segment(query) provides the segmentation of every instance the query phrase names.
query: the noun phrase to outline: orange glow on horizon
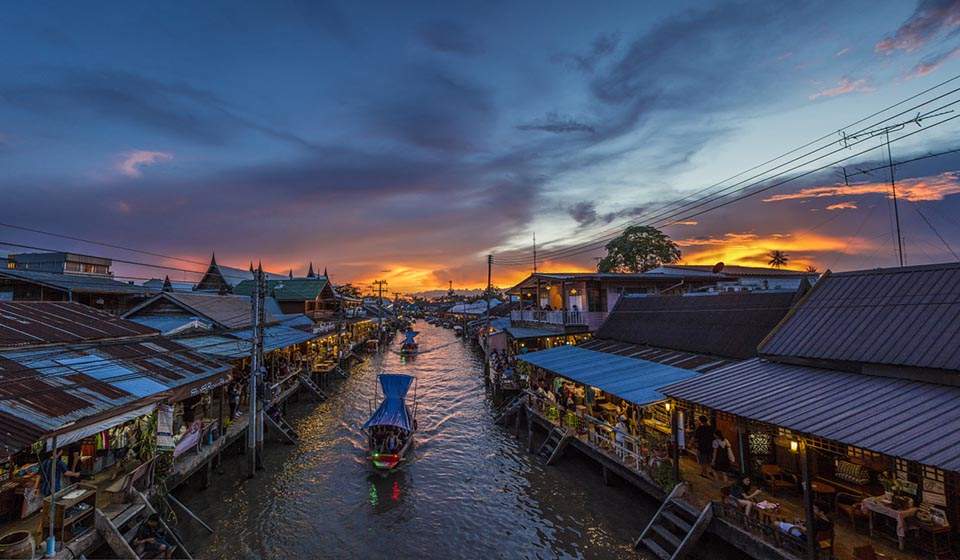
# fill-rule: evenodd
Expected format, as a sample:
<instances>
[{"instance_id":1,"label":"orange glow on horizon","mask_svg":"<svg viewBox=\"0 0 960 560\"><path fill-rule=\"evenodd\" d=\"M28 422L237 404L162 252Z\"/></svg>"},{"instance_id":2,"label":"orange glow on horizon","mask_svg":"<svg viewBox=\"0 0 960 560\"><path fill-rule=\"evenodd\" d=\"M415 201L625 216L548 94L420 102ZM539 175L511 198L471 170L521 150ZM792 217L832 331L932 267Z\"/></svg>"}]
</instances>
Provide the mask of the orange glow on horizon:
<instances>
[{"instance_id":1,"label":"orange glow on horizon","mask_svg":"<svg viewBox=\"0 0 960 560\"><path fill-rule=\"evenodd\" d=\"M827 253L854 254L876 250L876 246L873 242L860 238L836 237L814 232L801 231L792 233L760 235L752 233L728 233L720 237L682 239L676 241L683 251L683 264L697 264L710 265L720 262L750 266L769 267L769 252L776 250L785 252L789 258L787 268L798 269L808 266L817 266L817 255Z\"/></svg>"}]
</instances>

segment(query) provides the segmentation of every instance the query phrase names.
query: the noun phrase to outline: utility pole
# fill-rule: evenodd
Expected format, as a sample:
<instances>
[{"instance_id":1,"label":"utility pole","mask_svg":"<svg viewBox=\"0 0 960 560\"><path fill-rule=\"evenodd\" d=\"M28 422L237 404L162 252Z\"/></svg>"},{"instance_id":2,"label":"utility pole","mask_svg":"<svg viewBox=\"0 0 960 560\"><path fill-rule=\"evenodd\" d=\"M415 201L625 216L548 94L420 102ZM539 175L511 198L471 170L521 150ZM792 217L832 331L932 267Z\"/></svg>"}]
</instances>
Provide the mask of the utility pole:
<instances>
[{"instance_id":1,"label":"utility pole","mask_svg":"<svg viewBox=\"0 0 960 560\"><path fill-rule=\"evenodd\" d=\"M266 278L261 263L258 263L258 316L254 331L257 341L256 348L258 355L258 380L261 389L258 395L260 402L257 409L257 443L256 466L258 470L263 469L263 458L265 410L271 396L268 391L264 353L265 317L265 300L267 292Z\"/></svg>"},{"instance_id":2,"label":"utility pole","mask_svg":"<svg viewBox=\"0 0 960 560\"><path fill-rule=\"evenodd\" d=\"M381 341L383 338L383 290L387 285L387 281L383 280L378 280L373 283L378 288L378 329L379 327L378 337Z\"/></svg>"},{"instance_id":3,"label":"utility pole","mask_svg":"<svg viewBox=\"0 0 960 560\"><path fill-rule=\"evenodd\" d=\"M898 204L895 181L895 175L889 136L889 128L885 132L885 136L887 148L890 177L896 226L896 230L898 247L899 266L904 267L904 261L902 240Z\"/></svg>"},{"instance_id":4,"label":"utility pole","mask_svg":"<svg viewBox=\"0 0 960 560\"><path fill-rule=\"evenodd\" d=\"M541 302L540 287L540 282L539 277L536 277L537 273L537 257L536 236L534 231L533 236L533 273L536 278L536 300L532 309L537 310L539 307Z\"/></svg>"},{"instance_id":5,"label":"utility pole","mask_svg":"<svg viewBox=\"0 0 960 560\"><path fill-rule=\"evenodd\" d=\"M247 434L247 450L249 457L249 466L248 477L253 478L261 462L260 453L262 453L263 435L263 411L258 402L263 397L257 393L261 383L263 351L262 351L265 290L262 267L258 267L254 273L256 290L251 297L251 322L252 326L251 347L251 356L249 382L249 410Z\"/></svg>"},{"instance_id":6,"label":"utility pole","mask_svg":"<svg viewBox=\"0 0 960 560\"><path fill-rule=\"evenodd\" d=\"M484 343L485 359L484 365L486 377L489 381L490 363L490 350L489 339L491 323L490 311L491 307L492 283L492 273L493 255L489 254L487 257L488 278L486 300L486 318Z\"/></svg>"},{"instance_id":7,"label":"utility pole","mask_svg":"<svg viewBox=\"0 0 960 560\"><path fill-rule=\"evenodd\" d=\"M256 458L257 400L257 380L258 368L257 359L258 355L257 348L256 326L259 315L258 309L259 299L259 276L254 270L255 290L251 297L251 323L254 327L251 336L251 346L250 367L248 385L248 406L247 451L249 463L248 478L255 477L257 462Z\"/></svg>"}]
</instances>

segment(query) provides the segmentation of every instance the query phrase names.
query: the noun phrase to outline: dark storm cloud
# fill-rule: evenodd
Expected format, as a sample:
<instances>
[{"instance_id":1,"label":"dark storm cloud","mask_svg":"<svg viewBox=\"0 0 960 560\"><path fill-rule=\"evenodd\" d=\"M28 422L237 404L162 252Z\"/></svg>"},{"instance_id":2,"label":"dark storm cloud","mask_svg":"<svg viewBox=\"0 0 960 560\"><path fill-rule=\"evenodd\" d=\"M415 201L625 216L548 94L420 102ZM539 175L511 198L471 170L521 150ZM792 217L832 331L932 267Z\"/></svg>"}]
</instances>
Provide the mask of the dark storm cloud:
<instances>
[{"instance_id":1,"label":"dark storm cloud","mask_svg":"<svg viewBox=\"0 0 960 560\"><path fill-rule=\"evenodd\" d=\"M591 225L597 221L598 216L595 205L592 201L581 201L570 206L567 209L568 214L581 226L586 226Z\"/></svg>"},{"instance_id":2,"label":"dark storm cloud","mask_svg":"<svg viewBox=\"0 0 960 560\"><path fill-rule=\"evenodd\" d=\"M73 119L81 115L92 115L97 118L150 129L171 136L205 144L223 145L240 132L253 131L274 139L302 147L312 147L308 141L294 134L265 125L243 116L217 95L182 82L166 83L128 72L103 70L99 71L69 71L49 82L24 85L0 85L0 100L31 111L39 116L58 120Z\"/></svg>"},{"instance_id":3,"label":"dark storm cloud","mask_svg":"<svg viewBox=\"0 0 960 560\"><path fill-rule=\"evenodd\" d=\"M375 101L368 117L375 130L412 146L441 152L460 153L482 150L496 114L491 91L485 87L458 76L440 67L406 68L402 79L398 79L395 88L389 91L389 96Z\"/></svg>"},{"instance_id":4,"label":"dark storm cloud","mask_svg":"<svg viewBox=\"0 0 960 560\"><path fill-rule=\"evenodd\" d=\"M448 20L439 20L422 24L419 30L419 37L428 48L441 53L452 53L467 56L474 56L483 53L484 47L481 38L461 23Z\"/></svg>"}]
</instances>

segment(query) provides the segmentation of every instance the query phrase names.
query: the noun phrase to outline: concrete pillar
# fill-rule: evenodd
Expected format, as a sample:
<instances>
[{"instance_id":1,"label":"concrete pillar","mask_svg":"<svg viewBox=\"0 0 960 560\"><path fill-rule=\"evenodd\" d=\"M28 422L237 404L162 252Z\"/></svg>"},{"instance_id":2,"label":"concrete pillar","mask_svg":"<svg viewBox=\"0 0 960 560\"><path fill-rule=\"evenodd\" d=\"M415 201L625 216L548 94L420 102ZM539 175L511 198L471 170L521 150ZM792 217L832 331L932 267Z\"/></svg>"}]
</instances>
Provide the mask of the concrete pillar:
<instances>
[{"instance_id":1,"label":"concrete pillar","mask_svg":"<svg viewBox=\"0 0 960 560\"><path fill-rule=\"evenodd\" d=\"M798 451L800 455L801 473L803 484L803 501L808 538L806 540L806 555L809 560L817 560L818 554L817 545L817 541L815 537L815 516L813 506L813 492L811 487L812 477L812 465L811 456L805 441L801 439L799 443Z\"/></svg>"}]
</instances>

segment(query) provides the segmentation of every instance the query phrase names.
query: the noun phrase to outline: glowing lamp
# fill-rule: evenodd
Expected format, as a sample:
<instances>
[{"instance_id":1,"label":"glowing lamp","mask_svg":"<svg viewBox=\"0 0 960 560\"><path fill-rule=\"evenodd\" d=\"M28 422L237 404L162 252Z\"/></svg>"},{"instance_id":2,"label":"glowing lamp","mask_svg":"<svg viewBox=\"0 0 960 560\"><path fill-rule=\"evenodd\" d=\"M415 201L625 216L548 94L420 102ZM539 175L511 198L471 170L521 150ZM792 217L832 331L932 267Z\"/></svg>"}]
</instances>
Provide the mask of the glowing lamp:
<instances>
[{"instance_id":1,"label":"glowing lamp","mask_svg":"<svg viewBox=\"0 0 960 560\"><path fill-rule=\"evenodd\" d=\"M577 294L577 290L574 288L573 287L570 291L571 296L572 295L576 295Z\"/></svg>"},{"instance_id":2,"label":"glowing lamp","mask_svg":"<svg viewBox=\"0 0 960 560\"><path fill-rule=\"evenodd\" d=\"M790 443L790 451L794 453L797 453L799 448L799 442L796 440L791 440Z\"/></svg>"},{"instance_id":3,"label":"glowing lamp","mask_svg":"<svg viewBox=\"0 0 960 560\"><path fill-rule=\"evenodd\" d=\"M665 401L664 406L667 412L669 412L670 411L672 406L670 402L666 402Z\"/></svg>"}]
</instances>

